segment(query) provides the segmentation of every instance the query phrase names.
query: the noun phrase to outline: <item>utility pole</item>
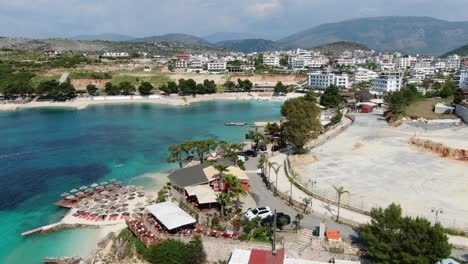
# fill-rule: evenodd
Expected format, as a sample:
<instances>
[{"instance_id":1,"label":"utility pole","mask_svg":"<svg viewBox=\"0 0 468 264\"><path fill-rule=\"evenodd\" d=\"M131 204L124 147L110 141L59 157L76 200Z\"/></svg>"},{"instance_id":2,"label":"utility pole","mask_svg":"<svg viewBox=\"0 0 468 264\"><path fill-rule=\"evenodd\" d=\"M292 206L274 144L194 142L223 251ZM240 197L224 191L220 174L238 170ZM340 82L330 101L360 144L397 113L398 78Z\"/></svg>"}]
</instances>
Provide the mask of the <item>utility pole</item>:
<instances>
[{"instance_id":1,"label":"utility pole","mask_svg":"<svg viewBox=\"0 0 468 264\"><path fill-rule=\"evenodd\" d=\"M272 251L272 255L276 256L276 224L277 218L276 209L274 210L273 221L272 227L273 229L273 234Z\"/></svg>"}]
</instances>

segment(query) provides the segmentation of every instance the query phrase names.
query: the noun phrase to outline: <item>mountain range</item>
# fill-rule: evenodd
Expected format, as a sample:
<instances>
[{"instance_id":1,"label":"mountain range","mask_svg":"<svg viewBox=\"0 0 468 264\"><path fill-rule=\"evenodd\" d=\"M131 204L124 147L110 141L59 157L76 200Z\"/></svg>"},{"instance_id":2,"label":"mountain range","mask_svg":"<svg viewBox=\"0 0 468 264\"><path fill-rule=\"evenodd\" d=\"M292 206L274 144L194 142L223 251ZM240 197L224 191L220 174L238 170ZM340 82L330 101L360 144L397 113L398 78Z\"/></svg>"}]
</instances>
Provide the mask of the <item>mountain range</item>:
<instances>
[{"instance_id":1,"label":"mountain range","mask_svg":"<svg viewBox=\"0 0 468 264\"><path fill-rule=\"evenodd\" d=\"M191 35L185 34L174 33L172 34L168 34L157 36L153 36L141 38L130 40L130 42L164 42L180 44L187 45L199 46L208 47L214 47L214 45L210 43L206 40L202 38Z\"/></svg>"},{"instance_id":2,"label":"mountain range","mask_svg":"<svg viewBox=\"0 0 468 264\"><path fill-rule=\"evenodd\" d=\"M402 53L440 55L468 44L468 22L453 22L427 17L372 17L348 20L334 23L322 24L275 41L260 38L251 34L230 32L219 32L202 37L185 34L169 34L139 38L116 34L84 35L72 37L71 40L96 40L138 43L161 42L201 48L222 49L245 52L282 50L300 48L312 48L323 45L338 42L348 42L359 43L377 51L398 51Z\"/></svg>"},{"instance_id":3,"label":"mountain range","mask_svg":"<svg viewBox=\"0 0 468 264\"><path fill-rule=\"evenodd\" d=\"M217 32L203 37L202 38L209 42L214 44L215 43L223 41L239 40L250 39L257 39L260 37L259 36L252 34L245 33L231 32Z\"/></svg>"},{"instance_id":4,"label":"mountain range","mask_svg":"<svg viewBox=\"0 0 468 264\"><path fill-rule=\"evenodd\" d=\"M101 40L102 41L129 41L133 39L135 39L135 37L128 36L119 34L109 33L103 33L105 34L87 35L79 35L68 38L71 40L91 41Z\"/></svg>"},{"instance_id":5,"label":"mountain range","mask_svg":"<svg viewBox=\"0 0 468 264\"><path fill-rule=\"evenodd\" d=\"M350 20L334 23L323 24L291 35L287 37L280 39L279 42L292 46L307 48L338 41L350 41L364 44L375 50L382 51L399 51L405 53L417 53L439 55L468 43L468 22L452 22L426 17L375 17L371 18L363 18Z\"/></svg>"}]
</instances>

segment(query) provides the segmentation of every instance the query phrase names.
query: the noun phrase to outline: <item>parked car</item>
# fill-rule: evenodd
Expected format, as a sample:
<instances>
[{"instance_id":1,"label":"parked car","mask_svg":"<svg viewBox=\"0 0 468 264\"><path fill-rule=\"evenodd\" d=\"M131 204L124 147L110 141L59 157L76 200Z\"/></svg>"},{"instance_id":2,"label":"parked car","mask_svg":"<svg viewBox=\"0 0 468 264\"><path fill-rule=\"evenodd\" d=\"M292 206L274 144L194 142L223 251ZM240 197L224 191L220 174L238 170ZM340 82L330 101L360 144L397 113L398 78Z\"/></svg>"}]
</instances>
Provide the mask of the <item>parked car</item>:
<instances>
[{"instance_id":1,"label":"parked car","mask_svg":"<svg viewBox=\"0 0 468 264\"><path fill-rule=\"evenodd\" d=\"M239 155L249 157L256 157L257 155L257 151L253 150L254 149L249 149L249 150L238 152L236 153Z\"/></svg>"},{"instance_id":2,"label":"parked car","mask_svg":"<svg viewBox=\"0 0 468 264\"><path fill-rule=\"evenodd\" d=\"M284 226L289 225L291 222L291 217L288 215L281 212L280 212L276 214L277 220L276 222L277 228L282 229L283 227ZM263 225L272 224L272 223L274 219L274 215L273 214L271 215L266 217L261 220L260 224Z\"/></svg>"},{"instance_id":3,"label":"parked car","mask_svg":"<svg viewBox=\"0 0 468 264\"><path fill-rule=\"evenodd\" d=\"M272 215L272 213L269 207L259 207L253 209L249 208L244 214L244 215L249 221L257 217L259 217L262 219Z\"/></svg>"},{"instance_id":4,"label":"parked car","mask_svg":"<svg viewBox=\"0 0 468 264\"><path fill-rule=\"evenodd\" d=\"M279 146L275 145L273 147L272 145L271 151L273 152L278 151L282 148Z\"/></svg>"},{"instance_id":5,"label":"parked car","mask_svg":"<svg viewBox=\"0 0 468 264\"><path fill-rule=\"evenodd\" d=\"M238 160L243 161L241 162L245 162L250 159L248 158L250 157L246 156L240 155L238 154L237 156Z\"/></svg>"}]
</instances>

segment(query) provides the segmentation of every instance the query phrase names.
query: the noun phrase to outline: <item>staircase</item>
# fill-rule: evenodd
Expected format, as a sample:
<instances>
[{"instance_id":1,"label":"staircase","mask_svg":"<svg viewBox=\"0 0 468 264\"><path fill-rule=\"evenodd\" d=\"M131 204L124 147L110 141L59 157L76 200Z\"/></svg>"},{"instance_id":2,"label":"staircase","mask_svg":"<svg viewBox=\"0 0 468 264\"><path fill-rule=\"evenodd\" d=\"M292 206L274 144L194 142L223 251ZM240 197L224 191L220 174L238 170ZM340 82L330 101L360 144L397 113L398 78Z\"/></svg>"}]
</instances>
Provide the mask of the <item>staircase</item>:
<instances>
[{"instance_id":1,"label":"staircase","mask_svg":"<svg viewBox=\"0 0 468 264\"><path fill-rule=\"evenodd\" d=\"M295 257L300 257L306 251L310 251L311 249L313 234L312 235L312 230L308 229L303 229L298 232L298 237L296 242L292 243L288 246L288 254Z\"/></svg>"}]
</instances>

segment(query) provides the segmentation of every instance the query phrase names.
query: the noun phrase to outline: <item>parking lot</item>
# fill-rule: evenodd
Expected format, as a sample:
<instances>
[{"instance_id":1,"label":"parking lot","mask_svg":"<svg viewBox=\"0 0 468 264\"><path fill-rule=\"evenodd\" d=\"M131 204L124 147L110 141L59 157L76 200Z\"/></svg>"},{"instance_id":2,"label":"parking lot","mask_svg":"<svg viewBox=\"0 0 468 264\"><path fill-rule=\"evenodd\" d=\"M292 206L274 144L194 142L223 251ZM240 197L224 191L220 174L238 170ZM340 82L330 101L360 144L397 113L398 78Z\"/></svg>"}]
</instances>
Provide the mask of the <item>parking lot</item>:
<instances>
[{"instance_id":1,"label":"parking lot","mask_svg":"<svg viewBox=\"0 0 468 264\"><path fill-rule=\"evenodd\" d=\"M333 197L335 193L333 186L343 186L352 194L343 196L342 202L369 209L374 206L386 206L393 202L400 204L405 214L423 216L434 222L435 214L431 212L432 208L442 209L443 213L439 214L439 221L446 226L462 228L468 230L468 193L468 163L441 158L433 154L416 148L408 144L410 137L415 136L432 140L449 146L468 149L468 130L467 126L460 127L403 125L397 128L389 127L380 115L375 114L357 114L355 123L340 135L321 146L312 150L312 154L318 160L312 163L300 166L296 169L301 175L301 182L316 181L315 190L326 195Z\"/></svg>"}]
</instances>

